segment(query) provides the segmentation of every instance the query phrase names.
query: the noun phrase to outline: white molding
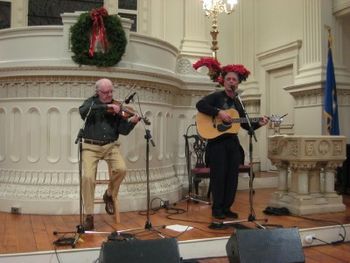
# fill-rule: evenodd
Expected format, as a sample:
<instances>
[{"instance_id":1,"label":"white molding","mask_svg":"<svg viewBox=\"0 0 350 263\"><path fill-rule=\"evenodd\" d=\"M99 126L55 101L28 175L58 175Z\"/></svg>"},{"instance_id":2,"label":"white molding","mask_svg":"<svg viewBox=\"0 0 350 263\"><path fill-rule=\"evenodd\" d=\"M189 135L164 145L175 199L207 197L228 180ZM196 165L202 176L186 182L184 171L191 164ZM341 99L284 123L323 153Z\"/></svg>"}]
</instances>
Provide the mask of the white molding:
<instances>
[{"instance_id":1,"label":"white molding","mask_svg":"<svg viewBox=\"0 0 350 263\"><path fill-rule=\"evenodd\" d=\"M206 22L206 18L200 5L201 5L200 1L186 0L188 1L184 1L183 11L184 17L184 34L180 46L180 55L194 59L202 56L211 56L212 52L209 45L207 29Z\"/></svg>"},{"instance_id":2,"label":"white molding","mask_svg":"<svg viewBox=\"0 0 350 263\"><path fill-rule=\"evenodd\" d=\"M168 42L165 41L158 38L153 37L145 35L140 34L138 33L130 32L130 41L137 43L145 44L170 53L171 54L176 57L177 56L179 52L177 48L173 45Z\"/></svg>"},{"instance_id":3,"label":"white molding","mask_svg":"<svg viewBox=\"0 0 350 263\"><path fill-rule=\"evenodd\" d=\"M19 38L34 37L38 37L57 36L62 37L63 35L62 26L35 26L31 27L11 28L9 28L0 30L0 41L14 39Z\"/></svg>"},{"instance_id":4,"label":"white molding","mask_svg":"<svg viewBox=\"0 0 350 263\"><path fill-rule=\"evenodd\" d=\"M333 0L333 12L335 16L339 17L348 16L350 13L350 1L348 0Z\"/></svg>"},{"instance_id":5,"label":"white molding","mask_svg":"<svg viewBox=\"0 0 350 263\"><path fill-rule=\"evenodd\" d=\"M265 51L257 54L257 57L261 64L267 71L284 67L289 65L293 65L294 71L296 71L298 67L298 61L299 51L301 47L301 40L297 40Z\"/></svg>"},{"instance_id":6,"label":"white molding","mask_svg":"<svg viewBox=\"0 0 350 263\"><path fill-rule=\"evenodd\" d=\"M0 210L6 212L10 212L12 207L16 207L20 209L21 213L42 214L75 214L79 213L79 176L77 170L63 171L65 170L52 170L0 169ZM146 175L144 167L137 169L130 169L121 186L118 198L120 202L119 207L120 211L129 211L142 210L147 206L146 201ZM162 167L150 168L150 180L151 196L162 198L175 202L181 199L182 188L182 184L176 176L172 165ZM96 185L95 197L101 198L106 189L106 185ZM98 177L102 179L108 179L108 172L105 170L99 170ZM103 213L103 207L95 205L95 213Z\"/></svg>"}]
</instances>

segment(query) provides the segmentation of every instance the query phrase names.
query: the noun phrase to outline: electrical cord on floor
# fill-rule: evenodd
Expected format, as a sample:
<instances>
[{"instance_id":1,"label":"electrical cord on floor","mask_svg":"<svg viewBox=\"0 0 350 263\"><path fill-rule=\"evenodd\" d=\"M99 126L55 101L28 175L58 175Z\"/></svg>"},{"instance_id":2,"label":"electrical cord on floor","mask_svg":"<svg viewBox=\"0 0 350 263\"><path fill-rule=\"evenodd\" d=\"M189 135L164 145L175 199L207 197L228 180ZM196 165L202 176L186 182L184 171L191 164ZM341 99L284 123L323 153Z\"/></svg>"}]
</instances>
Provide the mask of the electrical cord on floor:
<instances>
[{"instance_id":1,"label":"electrical cord on floor","mask_svg":"<svg viewBox=\"0 0 350 263\"><path fill-rule=\"evenodd\" d=\"M58 263L61 263L61 261L57 251L57 247L54 243L54 250L56 258Z\"/></svg>"},{"instance_id":2,"label":"electrical cord on floor","mask_svg":"<svg viewBox=\"0 0 350 263\"><path fill-rule=\"evenodd\" d=\"M312 237L313 240L316 240L328 245L332 245L332 243L330 243L315 237Z\"/></svg>"},{"instance_id":3,"label":"electrical cord on floor","mask_svg":"<svg viewBox=\"0 0 350 263\"><path fill-rule=\"evenodd\" d=\"M153 215L159 210L166 207L169 201L162 199L158 197L154 197L150 202L150 215ZM147 210L145 211L139 211L138 214L141 215L145 216L147 214ZM153 207L153 203L158 200L159 200L159 205L155 207Z\"/></svg>"},{"instance_id":4,"label":"electrical cord on floor","mask_svg":"<svg viewBox=\"0 0 350 263\"><path fill-rule=\"evenodd\" d=\"M53 242L55 246L72 246L74 244L75 238L73 237L61 237L59 238Z\"/></svg>"},{"instance_id":5,"label":"electrical cord on floor","mask_svg":"<svg viewBox=\"0 0 350 263\"><path fill-rule=\"evenodd\" d=\"M341 240L339 240L331 242L332 245L337 245L338 244L345 243L345 236L340 233L339 232L339 236L341 237Z\"/></svg>"},{"instance_id":6,"label":"electrical cord on floor","mask_svg":"<svg viewBox=\"0 0 350 263\"><path fill-rule=\"evenodd\" d=\"M301 218L307 220L319 222L323 222L335 224L340 226L341 230L342 228L344 233L345 234L339 233L339 236L342 238L339 240L333 241L329 243L321 240L318 241L325 242L326 244L333 245L339 244L345 242L347 233L344 224L341 223L337 221L324 219L318 219L304 216L296 215L290 215L290 216L298 218ZM319 239L315 238L313 238L317 240Z\"/></svg>"},{"instance_id":7,"label":"electrical cord on floor","mask_svg":"<svg viewBox=\"0 0 350 263\"><path fill-rule=\"evenodd\" d=\"M150 210L152 211L151 215L155 214L159 210L164 208L168 214L181 214L186 212L186 210L179 208L173 207L177 204L176 203L172 206L171 207L168 200L165 200L158 197L156 197L151 200L150 205L151 209ZM155 207L153 207L153 203L158 200L159 200L159 205ZM139 211L138 215L139 214L142 215L146 215L146 212L148 211Z\"/></svg>"},{"instance_id":8,"label":"electrical cord on floor","mask_svg":"<svg viewBox=\"0 0 350 263\"><path fill-rule=\"evenodd\" d=\"M169 205L164 207L165 208L167 213L173 215L178 214L182 214L186 212L186 210L181 208L176 208L175 205L176 207L176 203L172 206Z\"/></svg>"}]
</instances>

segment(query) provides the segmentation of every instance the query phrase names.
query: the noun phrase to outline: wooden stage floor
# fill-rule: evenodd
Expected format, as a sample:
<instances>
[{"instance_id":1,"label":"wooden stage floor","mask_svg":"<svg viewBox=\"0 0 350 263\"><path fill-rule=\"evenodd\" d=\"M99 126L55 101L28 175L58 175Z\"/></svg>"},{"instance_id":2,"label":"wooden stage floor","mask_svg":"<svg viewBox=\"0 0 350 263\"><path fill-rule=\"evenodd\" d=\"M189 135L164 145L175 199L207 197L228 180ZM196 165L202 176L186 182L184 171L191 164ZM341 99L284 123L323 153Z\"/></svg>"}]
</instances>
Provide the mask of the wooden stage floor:
<instances>
[{"instance_id":1,"label":"wooden stage floor","mask_svg":"<svg viewBox=\"0 0 350 263\"><path fill-rule=\"evenodd\" d=\"M63 235L53 235L54 231L75 231L79 221L79 215L38 215L26 214L18 215L0 212L0 254L55 250L53 242ZM150 220L153 226L167 226L176 224L192 226L192 230L180 233L164 228L159 229L165 237L176 237L178 241L228 236L232 235L235 228L231 227L220 230L213 230L207 227L212 223L211 210L209 205L192 202L181 201L174 205L170 203L170 209L162 208L156 211L151 211ZM274 189L257 189L254 196L254 211L257 219L267 219L267 224L280 226L285 228L296 227L300 229L350 223L350 196L344 194L343 198L347 208L345 212L320 214L307 216L308 218L293 216L267 216L263 212ZM95 215L95 230L104 233L94 234L85 234L81 236L82 241L77 244L76 248L89 248L100 247L110 233L117 230L138 229L127 233L133 233L137 239L154 239L159 237L156 233L145 229L146 217L138 212L122 212L121 217L121 224L115 224L114 217L106 214ZM303 249L308 262L350 262L350 243L345 243L338 246L320 246ZM231 210L239 212L239 219L247 219L250 213L249 204L249 191L238 191L236 201ZM251 222L246 222L236 227L245 226L255 229L255 224ZM214 259L204 262L228 262L226 257L221 259ZM152 207L159 207L159 200L153 200ZM56 249L69 249L71 246L61 246ZM73 235L67 233L68 237Z\"/></svg>"}]
</instances>

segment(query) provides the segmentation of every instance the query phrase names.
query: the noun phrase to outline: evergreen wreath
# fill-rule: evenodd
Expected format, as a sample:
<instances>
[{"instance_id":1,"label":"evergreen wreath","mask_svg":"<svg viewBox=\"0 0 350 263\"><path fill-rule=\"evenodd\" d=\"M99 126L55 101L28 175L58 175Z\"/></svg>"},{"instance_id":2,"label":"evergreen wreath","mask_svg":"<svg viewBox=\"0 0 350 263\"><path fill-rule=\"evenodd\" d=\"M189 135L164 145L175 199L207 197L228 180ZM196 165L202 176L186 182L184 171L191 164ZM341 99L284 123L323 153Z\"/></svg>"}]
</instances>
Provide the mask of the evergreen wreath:
<instances>
[{"instance_id":1,"label":"evergreen wreath","mask_svg":"<svg viewBox=\"0 0 350 263\"><path fill-rule=\"evenodd\" d=\"M89 12L80 15L79 20L70 28L71 36L71 49L74 54L72 57L73 61L80 65L82 64L87 65L95 65L99 67L108 67L116 65L118 63L125 52L127 41L125 33L118 15L108 15L103 17L104 26L106 30L106 34L109 46L107 51L105 53L99 52L95 52L93 56L89 56L90 38L93 23Z\"/></svg>"}]
</instances>

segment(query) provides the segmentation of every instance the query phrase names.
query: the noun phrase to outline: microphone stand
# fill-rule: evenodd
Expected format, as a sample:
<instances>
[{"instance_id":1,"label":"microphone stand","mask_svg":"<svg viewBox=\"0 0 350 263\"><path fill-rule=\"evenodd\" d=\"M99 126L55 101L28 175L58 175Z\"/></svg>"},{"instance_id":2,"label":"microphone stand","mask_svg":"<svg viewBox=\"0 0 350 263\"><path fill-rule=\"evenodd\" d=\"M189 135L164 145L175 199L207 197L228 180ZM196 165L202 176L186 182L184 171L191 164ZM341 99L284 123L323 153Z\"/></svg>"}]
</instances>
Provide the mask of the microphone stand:
<instances>
[{"instance_id":1,"label":"microphone stand","mask_svg":"<svg viewBox=\"0 0 350 263\"><path fill-rule=\"evenodd\" d=\"M253 197L255 193L253 186L254 177L253 168L253 144L252 139L254 136L254 141L257 142L255 131L252 126L249 115L248 114L240 97L238 93L236 96L243 110L245 117L246 120L249 127L248 133L249 135L249 164L250 168L249 175L249 204L250 212L248 218L248 222L253 222L258 228L265 229L265 227L261 224L256 221L262 221L267 222L267 219L261 219L257 220L256 217L253 206Z\"/></svg>"},{"instance_id":2,"label":"microphone stand","mask_svg":"<svg viewBox=\"0 0 350 263\"><path fill-rule=\"evenodd\" d=\"M152 224L150 218L150 187L149 168L149 157L150 147L149 145L151 141L152 146L155 147L155 144L152 138L150 130L145 128L145 133L144 137L146 140L146 181L147 201L147 209L146 216L145 229L149 229L148 230L152 229Z\"/></svg>"},{"instance_id":3,"label":"microphone stand","mask_svg":"<svg viewBox=\"0 0 350 263\"><path fill-rule=\"evenodd\" d=\"M165 236L158 230L153 227L150 218L150 182L149 159L150 147L150 143L152 144L152 148L156 146L152 138L151 131L145 127L147 126L145 125L150 125L150 122L145 120L148 119L144 117L141 109L139 99L138 102L140 109L140 115L144 129L145 133L144 137L146 141L146 199L147 205L146 216L146 220L144 228L145 230L152 231L156 232L161 238L165 238ZM126 231L133 231L138 229L130 229ZM161 228L165 228L164 224ZM138 100L138 95L137 98Z\"/></svg>"},{"instance_id":4,"label":"microphone stand","mask_svg":"<svg viewBox=\"0 0 350 263\"><path fill-rule=\"evenodd\" d=\"M84 131L88 118L90 115L94 101L92 100L91 104L87 113L84 120L83 125L79 130L77 137L74 144L78 144L78 160L79 166L78 164L79 170L79 225L76 226L76 231L64 231L66 232L58 231L54 231L53 233L54 235L63 234L75 233L75 234L74 238L65 238L63 237L58 239L53 243L58 245L61 243L65 245L71 245L73 249L74 248L75 248L77 242L79 241L81 234L87 233L98 233L94 231L85 231L83 223L83 218L84 216L83 211L82 188L82 160L81 155L82 157L82 140L84 135Z\"/></svg>"},{"instance_id":5,"label":"microphone stand","mask_svg":"<svg viewBox=\"0 0 350 263\"><path fill-rule=\"evenodd\" d=\"M77 227L77 233L81 234L85 232L85 230L83 224L83 208L82 189L82 141L84 134L84 130L86 126L87 121L92 109L93 103L94 105L94 100L92 100L92 102L90 106L87 114L85 117L84 122L82 127L79 131L77 137L74 144L78 144L78 150L79 170L79 203L80 211L79 209L80 219L80 223Z\"/></svg>"},{"instance_id":6,"label":"microphone stand","mask_svg":"<svg viewBox=\"0 0 350 263\"><path fill-rule=\"evenodd\" d=\"M150 130L146 128L146 124L142 118L143 121L145 132L144 138L146 139L146 181L147 203L146 220L144 228L145 230L152 231L156 232L161 238L165 238L165 236L158 230L153 227L150 218L150 177L149 166L149 162L150 142L154 148L155 144L152 138L152 136ZM165 225L164 225L159 228L165 228Z\"/></svg>"}]
</instances>

